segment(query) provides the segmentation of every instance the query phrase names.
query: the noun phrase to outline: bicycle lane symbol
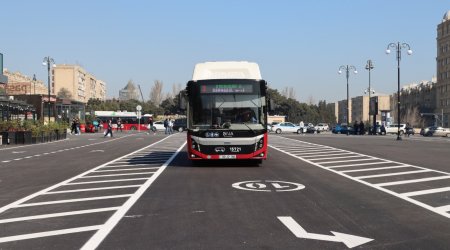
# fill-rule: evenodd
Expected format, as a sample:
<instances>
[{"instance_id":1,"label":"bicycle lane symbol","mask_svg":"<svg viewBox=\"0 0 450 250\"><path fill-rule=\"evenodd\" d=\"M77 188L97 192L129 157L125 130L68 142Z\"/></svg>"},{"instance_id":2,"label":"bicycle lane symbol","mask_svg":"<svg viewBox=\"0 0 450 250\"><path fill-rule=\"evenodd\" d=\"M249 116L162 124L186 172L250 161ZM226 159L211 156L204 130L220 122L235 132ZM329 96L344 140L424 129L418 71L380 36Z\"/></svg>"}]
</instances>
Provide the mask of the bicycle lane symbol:
<instances>
[{"instance_id":1,"label":"bicycle lane symbol","mask_svg":"<svg viewBox=\"0 0 450 250\"><path fill-rule=\"evenodd\" d=\"M250 180L252 181L247 181L239 182L232 184L232 187L238 189L249 191L272 192L280 192L295 191L300 190L305 188L305 186L301 184L292 182L281 181L263 180L265 181L259 180Z\"/></svg>"}]
</instances>

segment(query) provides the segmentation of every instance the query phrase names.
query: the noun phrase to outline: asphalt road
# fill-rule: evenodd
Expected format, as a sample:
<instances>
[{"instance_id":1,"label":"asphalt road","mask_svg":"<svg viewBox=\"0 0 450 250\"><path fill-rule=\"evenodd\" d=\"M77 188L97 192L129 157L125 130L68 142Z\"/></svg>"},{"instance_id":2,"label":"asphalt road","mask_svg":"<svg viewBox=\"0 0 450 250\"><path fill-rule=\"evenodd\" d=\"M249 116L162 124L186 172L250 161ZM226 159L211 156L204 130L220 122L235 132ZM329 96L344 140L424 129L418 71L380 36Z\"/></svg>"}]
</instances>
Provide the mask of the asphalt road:
<instances>
[{"instance_id":1,"label":"asphalt road","mask_svg":"<svg viewBox=\"0 0 450 250\"><path fill-rule=\"evenodd\" d=\"M0 249L251 249L340 249L353 248L376 249L447 249L450 244L450 139L412 137L397 142L394 136L351 136L326 134L310 135L285 134L269 136L269 157L259 168L243 162L220 162L194 166L187 160L184 146L186 133L177 133L172 136L140 134L116 133L114 138L104 138L98 134L85 134L53 143L20 147L0 148Z\"/></svg>"}]
</instances>

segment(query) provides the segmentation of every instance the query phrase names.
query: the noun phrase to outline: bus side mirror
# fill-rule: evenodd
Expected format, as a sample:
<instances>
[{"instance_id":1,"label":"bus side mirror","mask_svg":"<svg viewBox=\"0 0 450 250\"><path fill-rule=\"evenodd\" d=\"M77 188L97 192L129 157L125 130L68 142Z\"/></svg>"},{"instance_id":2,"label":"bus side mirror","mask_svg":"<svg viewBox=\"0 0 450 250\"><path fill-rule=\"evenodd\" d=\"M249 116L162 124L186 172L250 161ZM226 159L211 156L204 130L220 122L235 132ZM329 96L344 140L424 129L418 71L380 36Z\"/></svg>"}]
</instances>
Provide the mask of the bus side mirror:
<instances>
[{"instance_id":1,"label":"bus side mirror","mask_svg":"<svg viewBox=\"0 0 450 250\"><path fill-rule=\"evenodd\" d=\"M186 96L185 92L181 91L179 94L179 109L182 110L186 110Z\"/></svg>"}]
</instances>

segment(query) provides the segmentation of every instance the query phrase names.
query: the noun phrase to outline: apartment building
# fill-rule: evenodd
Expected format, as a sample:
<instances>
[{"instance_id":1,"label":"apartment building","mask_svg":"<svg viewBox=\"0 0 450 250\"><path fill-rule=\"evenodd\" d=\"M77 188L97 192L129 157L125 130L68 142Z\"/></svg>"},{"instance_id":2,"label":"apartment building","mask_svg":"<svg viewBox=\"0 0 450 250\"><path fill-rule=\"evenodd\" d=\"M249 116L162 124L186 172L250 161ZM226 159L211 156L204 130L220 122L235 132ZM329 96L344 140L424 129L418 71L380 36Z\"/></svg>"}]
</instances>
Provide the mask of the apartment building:
<instances>
[{"instance_id":1,"label":"apartment building","mask_svg":"<svg viewBox=\"0 0 450 250\"><path fill-rule=\"evenodd\" d=\"M67 65L63 64L61 65L57 65L52 68L52 89L51 87L52 94L57 95L63 88L67 90L71 95L71 99L78 102L87 103L89 99L93 98L102 100L106 100L106 83L103 81L98 79L94 76L86 71L85 69L78 65Z\"/></svg>"},{"instance_id":2,"label":"apartment building","mask_svg":"<svg viewBox=\"0 0 450 250\"><path fill-rule=\"evenodd\" d=\"M442 21L437 27L437 56L436 61L437 65L436 100L436 108L435 113L441 113L444 115L441 118L445 127L449 127L450 107L450 10L444 16Z\"/></svg>"},{"instance_id":3,"label":"apartment building","mask_svg":"<svg viewBox=\"0 0 450 250\"><path fill-rule=\"evenodd\" d=\"M34 94L41 95L48 95L48 89L44 82L40 80L35 79L25 75L19 72L11 72L4 68L4 75L8 78L8 82L5 88L7 95L30 95Z\"/></svg>"}]
</instances>

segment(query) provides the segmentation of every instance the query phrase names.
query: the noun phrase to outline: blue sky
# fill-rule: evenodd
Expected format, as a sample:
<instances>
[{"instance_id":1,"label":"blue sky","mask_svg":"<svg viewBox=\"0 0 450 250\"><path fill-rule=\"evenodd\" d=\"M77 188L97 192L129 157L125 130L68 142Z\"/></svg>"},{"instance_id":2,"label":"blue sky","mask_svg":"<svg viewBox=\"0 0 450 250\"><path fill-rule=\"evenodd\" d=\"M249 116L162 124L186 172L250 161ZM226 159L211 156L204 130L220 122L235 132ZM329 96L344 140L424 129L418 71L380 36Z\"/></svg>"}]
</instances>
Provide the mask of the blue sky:
<instances>
[{"instance_id":1,"label":"blue sky","mask_svg":"<svg viewBox=\"0 0 450 250\"><path fill-rule=\"evenodd\" d=\"M4 67L31 76L36 73L37 78L46 82L47 73L42 61L45 56L51 56L57 63L78 64L107 83L107 97L118 97L118 92L131 79L142 87L144 98L148 99L150 88L155 80L162 80L168 93L174 84L184 84L191 78L194 64L206 61L241 60L257 62L260 66L263 78L269 82L270 87L280 90L286 87L294 87L298 101L305 102L310 98L330 102L346 99L346 74L338 75L339 65L354 65L358 71L357 75L351 75L349 81L351 96L360 96L368 86L368 72L364 68L369 58L374 62L375 68L372 72L372 87L378 92L391 94L397 90L397 74L395 52L387 56L384 52L389 42L408 42L414 53L410 57L403 51L401 65L401 84L431 79L436 73L436 30L444 15L450 8L449 2L442 0L419 1L357 0L319 0L311 1L291 0L279 1L257 0L243 0L203 1L199 0L179 1L103 1L83 0L73 1L45 0L37 1L16 0L1 2L0 53L4 53Z\"/></svg>"}]
</instances>

